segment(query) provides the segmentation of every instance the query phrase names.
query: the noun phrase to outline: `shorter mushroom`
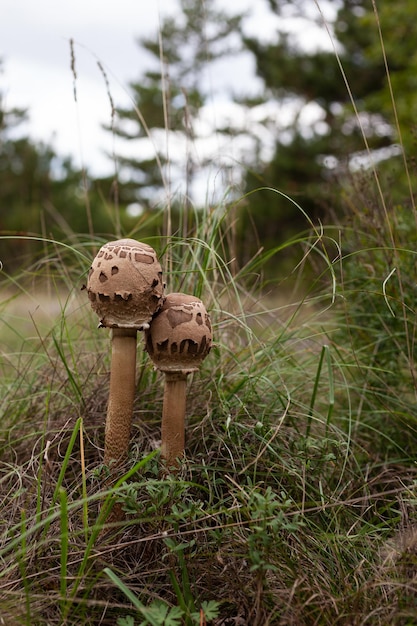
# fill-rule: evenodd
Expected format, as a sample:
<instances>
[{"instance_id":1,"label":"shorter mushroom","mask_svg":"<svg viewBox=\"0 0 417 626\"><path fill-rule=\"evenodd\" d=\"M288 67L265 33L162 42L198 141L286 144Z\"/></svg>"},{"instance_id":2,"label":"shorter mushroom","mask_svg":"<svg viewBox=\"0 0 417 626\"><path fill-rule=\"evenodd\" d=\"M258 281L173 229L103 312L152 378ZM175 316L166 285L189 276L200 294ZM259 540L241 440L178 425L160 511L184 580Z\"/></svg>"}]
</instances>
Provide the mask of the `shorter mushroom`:
<instances>
[{"instance_id":1,"label":"shorter mushroom","mask_svg":"<svg viewBox=\"0 0 417 626\"><path fill-rule=\"evenodd\" d=\"M147 329L154 313L161 307L163 300L162 270L154 250L149 245L130 239L123 239L107 243L101 247L92 263L88 276L87 291L92 308L100 318L99 326L111 328L112 346L110 388L105 433L104 464L109 465L122 462L128 454L136 379L136 353L137 331Z\"/></svg>"},{"instance_id":2,"label":"shorter mushroom","mask_svg":"<svg viewBox=\"0 0 417 626\"><path fill-rule=\"evenodd\" d=\"M161 435L161 454L168 468L175 467L179 459L184 455L185 435L186 383L188 373L196 371L210 351L212 339L212 333L210 319L203 303L199 298L181 293L172 293L167 296L162 307L154 317L149 328L145 331L146 349L155 366L165 374L165 379Z\"/></svg>"}]
</instances>

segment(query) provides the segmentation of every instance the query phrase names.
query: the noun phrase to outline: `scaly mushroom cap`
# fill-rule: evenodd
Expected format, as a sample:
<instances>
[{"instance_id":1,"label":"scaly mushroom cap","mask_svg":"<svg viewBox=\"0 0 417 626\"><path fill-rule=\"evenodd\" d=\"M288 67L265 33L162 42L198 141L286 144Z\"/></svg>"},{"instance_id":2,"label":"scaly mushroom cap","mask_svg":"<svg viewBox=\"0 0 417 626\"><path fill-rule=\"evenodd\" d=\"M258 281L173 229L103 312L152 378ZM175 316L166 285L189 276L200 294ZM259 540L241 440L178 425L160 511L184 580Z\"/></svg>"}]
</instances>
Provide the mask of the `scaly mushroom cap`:
<instances>
[{"instance_id":1,"label":"scaly mushroom cap","mask_svg":"<svg viewBox=\"0 0 417 626\"><path fill-rule=\"evenodd\" d=\"M146 341L146 349L156 367L162 371L171 372L180 371L184 373L195 371L210 351L212 339L212 333L210 319L204 305L201 300L193 296L179 293L173 293L166 296L163 306L153 319L150 326L145 335Z\"/></svg>"},{"instance_id":2,"label":"scaly mushroom cap","mask_svg":"<svg viewBox=\"0 0 417 626\"><path fill-rule=\"evenodd\" d=\"M114 328L125 328L142 330L148 326L152 317L162 304L163 300L163 293L162 270L154 249L148 245L131 239L121 239L102 246L94 259L88 275L87 292L92 308L99 317L102 326Z\"/></svg>"}]
</instances>

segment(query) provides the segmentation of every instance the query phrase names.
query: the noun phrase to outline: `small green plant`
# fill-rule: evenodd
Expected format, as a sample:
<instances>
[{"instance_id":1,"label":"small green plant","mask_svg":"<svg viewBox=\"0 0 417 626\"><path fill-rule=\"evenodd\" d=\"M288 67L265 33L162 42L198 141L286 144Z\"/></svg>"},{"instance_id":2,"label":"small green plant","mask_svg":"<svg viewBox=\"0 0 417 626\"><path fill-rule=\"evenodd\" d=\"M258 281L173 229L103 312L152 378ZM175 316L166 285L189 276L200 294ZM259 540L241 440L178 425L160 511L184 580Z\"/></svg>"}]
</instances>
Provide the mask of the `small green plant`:
<instances>
[{"instance_id":1,"label":"small green plant","mask_svg":"<svg viewBox=\"0 0 417 626\"><path fill-rule=\"evenodd\" d=\"M257 490L257 486L253 484L249 493L245 493L247 511L250 520L249 524L250 532L248 538L249 558L252 571L264 574L269 570L276 571L276 566L274 562L274 550L279 549L280 533L295 533L304 523L297 514L288 516L288 512L294 509L294 501L283 492L279 494L273 491L271 487L267 487L263 493Z\"/></svg>"},{"instance_id":2,"label":"small green plant","mask_svg":"<svg viewBox=\"0 0 417 626\"><path fill-rule=\"evenodd\" d=\"M207 602L202 602L200 611L196 611L190 612L188 607L184 603L184 597L180 594L181 605L171 607L164 602L155 599L150 605L146 606L137 598L114 572L107 568L103 571L111 580L125 595L137 611L140 616L140 626L179 626L184 623L191 626L201 624L203 618L207 624L218 616L218 603L213 601ZM135 620L133 616L118 618L117 622L118 626L135 626Z\"/></svg>"}]
</instances>

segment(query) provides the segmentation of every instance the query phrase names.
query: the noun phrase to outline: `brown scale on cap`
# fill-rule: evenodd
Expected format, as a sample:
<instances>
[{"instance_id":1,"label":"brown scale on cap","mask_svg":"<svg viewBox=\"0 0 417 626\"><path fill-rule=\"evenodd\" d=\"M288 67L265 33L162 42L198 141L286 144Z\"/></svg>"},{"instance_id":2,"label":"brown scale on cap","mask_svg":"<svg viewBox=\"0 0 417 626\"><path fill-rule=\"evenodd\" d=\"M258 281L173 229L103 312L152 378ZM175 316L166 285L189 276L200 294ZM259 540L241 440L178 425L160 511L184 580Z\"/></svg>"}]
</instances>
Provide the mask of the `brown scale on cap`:
<instances>
[{"instance_id":1,"label":"brown scale on cap","mask_svg":"<svg viewBox=\"0 0 417 626\"><path fill-rule=\"evenodd\" d=\"M87 292L92 308L99 317L102 326L113 328L121 328L141 330L147 328L152 317L160 307L163 301L163 293L162 270L154 250L147 244L138 242L132 239L121 239L102 246L94 259L89 272L87 284Z\"/></svg>"},{"instance_id":2,"label":"brown scale on cap","mask_svg":"<svg viewBox=\"0 0 417 626\"><path fill-rule=\"evenodd\" d=\"M210 319L204 305L201 300L193 296L179 293L173 293L167 295L163 305L153 319L150 327L146 332L146 349L157 368L165 372L176 371L191 372L197 369L211 349L212 335Z\"/></svg>"}]
</instances>

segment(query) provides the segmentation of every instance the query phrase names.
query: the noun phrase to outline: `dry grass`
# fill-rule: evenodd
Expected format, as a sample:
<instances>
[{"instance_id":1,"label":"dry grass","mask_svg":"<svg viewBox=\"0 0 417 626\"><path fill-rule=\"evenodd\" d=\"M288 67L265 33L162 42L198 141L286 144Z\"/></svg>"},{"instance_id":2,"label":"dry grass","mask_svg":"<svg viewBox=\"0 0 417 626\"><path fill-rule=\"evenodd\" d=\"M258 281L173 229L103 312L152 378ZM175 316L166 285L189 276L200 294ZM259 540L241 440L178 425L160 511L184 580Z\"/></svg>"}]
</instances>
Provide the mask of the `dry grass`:
<instances>
[{"instance_id":1,"label":"dry grass","mask_svg":"<svg viewBox=\"0 0 417 626\"><path fill-rule=\"evenodd\" d=\"M413 491L416 478L415 469L408 459L398 463L376 456L363 440L352 440L347 424L354 418L351 387L341 372L344 364L333 345L333 400L329 394L330 372L317 369L321 346L330 339L323 329L316 300L312 313L300 306L300 319L293 315L271 327L282 303L260 312L249 299L236 301L233 313L222 305L232 299L223 293L212 308L216 345L199 375L190 383L188 399L187 458L178 476L162 476L157 456L162 396L162 378L153 371L140 349L131 457L124 470L129 477L115 490L127 511L126 521L103 535L95 528L106 493L101 464L108 383L108 339L105 331L95 330L95 320L77 296L57 316L48 332L38 333L38 344L5 380L1 461L2 535L0 550L3 571L0 584L2 618L6 624L115 624L124 619L139 619L139 613L105 572L108 567L145 607L180 606L183 601L191 613L210 601L218 602L218 617L209 621L214 624L282 625L339 624L405 624L414 602L414 540L387 542L394 528L402 528L400 537L414 537ZM328 319L327 296L323 300L323 319ZM329 423L329 401L335 404ZM314 387L321 389L312 403ZM189 616L183 623L197 623Z\"/></svg>"}]
</instances>

